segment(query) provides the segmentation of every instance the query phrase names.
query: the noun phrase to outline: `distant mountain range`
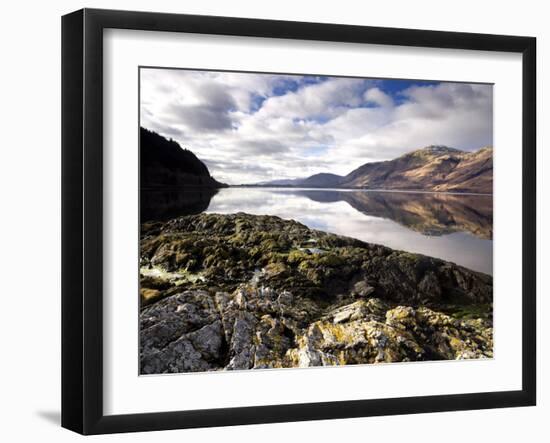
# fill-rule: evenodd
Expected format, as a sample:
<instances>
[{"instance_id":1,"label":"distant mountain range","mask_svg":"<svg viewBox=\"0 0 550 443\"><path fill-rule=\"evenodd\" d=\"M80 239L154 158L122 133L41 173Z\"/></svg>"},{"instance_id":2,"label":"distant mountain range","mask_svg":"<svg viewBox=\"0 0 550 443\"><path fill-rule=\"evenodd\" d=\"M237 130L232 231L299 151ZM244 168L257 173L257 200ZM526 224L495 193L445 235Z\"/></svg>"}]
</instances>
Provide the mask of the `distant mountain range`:
<instances>
[{"instance_id":1,"label":"distant mountain range","mask_svg":"<svg viewBox=\"0 0 550 443\"><path fill-rule=\"evenodd\" d=\"M317 187L321 188L338 187L343 177L335 174L327 173L319 173L304 179L285 179L261 182L254 185L259 186L301 187Z\"/></svg>"},{"instance_id":2,"label":"distant mountain range","mask_svg":"<svg viewBox=\"0 0 550 443\"><path fill-rule=\"evenodd\" d=\"M367 163L354 170L345 176L328 173L320 173L303 179L287 180L277 180L259 183L255 186L279 186L325 188L377 189L394 190L410 190L452 192L492 193L493 183L493 150L490 146L482 148L475 152L467 152L444 146L434 145L411 152L392 160L386 161Z\"/></svg>"},{"instance_id":3,"label":"distant mountain range","mask_svg":"<svg viewBox=\"0 0 550 443\"><path fill-rule=\"evenodd\" d=\"M262 186L316 188L367 189L483 193L492 194L493 182L493 150L490 146L482 148L475 152L467 152L444 146L432 145L403 155L393 160L366 163L344 176L328 173L319 173L305 178L276 180L257 183L251 186ZM228 186L212 178L206 165L189 150L183 148L176 142L144 128L140 128L140 184L142 189L187 189L194 187L216 189Z\"/></svg>"},{"instance_id":4,"label":"distant mountain range","mask_svg":"<svg viewBox=\"0 0 550 443\"><path fill-rule=\"evenodd\" d=\"M207 166L190 151L181 147L176 141L169 140L154 132L140 127L140 188L145 189L177 189L195 187L215 189L228 186L214 179L210 174Z\"/></svg>"}]
</instances>

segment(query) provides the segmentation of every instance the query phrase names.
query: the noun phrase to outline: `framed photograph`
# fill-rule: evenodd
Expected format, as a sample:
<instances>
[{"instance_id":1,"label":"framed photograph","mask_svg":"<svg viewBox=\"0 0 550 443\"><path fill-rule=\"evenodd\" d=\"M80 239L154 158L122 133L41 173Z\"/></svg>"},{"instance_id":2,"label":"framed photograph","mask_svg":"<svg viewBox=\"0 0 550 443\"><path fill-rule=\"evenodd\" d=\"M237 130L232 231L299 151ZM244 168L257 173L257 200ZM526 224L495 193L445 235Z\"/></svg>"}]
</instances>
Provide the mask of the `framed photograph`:
<instances>
[{"instance_id":1,"label":"framed photograph","mask_svg":"<svg viewBox=\"0 0 550 443\"><path fill-rule=\"evenodd\" d=\"M84 9L62 17L62 426L83 434L93 434L536 405L535 227L536 43L535 38L236 18Z\"/></svg>"}]
</instances>

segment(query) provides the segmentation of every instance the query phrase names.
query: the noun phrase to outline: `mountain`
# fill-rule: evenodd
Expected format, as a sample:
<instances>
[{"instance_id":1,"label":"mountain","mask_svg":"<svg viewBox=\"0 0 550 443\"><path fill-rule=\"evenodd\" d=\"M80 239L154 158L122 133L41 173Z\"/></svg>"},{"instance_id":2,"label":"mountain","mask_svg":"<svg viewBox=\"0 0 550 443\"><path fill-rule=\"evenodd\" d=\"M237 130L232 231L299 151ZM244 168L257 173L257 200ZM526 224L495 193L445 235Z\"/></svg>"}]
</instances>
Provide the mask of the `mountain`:
<instances>
[{"instance_id":1,"label":"mountain","mask_svg":"<svg viewBox=\"0 0 550 443\"><path fill-rule=\"evenodd\" d=\"M192 187L201 187L214 189L227 186L212 178L206 165L189 150L181 148L177 142L169 140L154 132L140 126L140 182L141 188L148 189L162 188L177 189Z\"/></svg>"},{"instance_id":2,"label":"mountain","mask_svg":"<svg viewBox=\"0 0 550 443\"><path fill-rule=\"evenodd\" d=\"M328 173L316 174L307 178L279 180L259 183L255 186L311 187L316 188L340 188L365 189L403 190L492 194L493 182L493 147L484 147L475 152L468 152L440 145L432 145L406 154L392 160L377 162L367 163L354 170L345 176Z\"/></svg>"},{"instance_id":3,"label":"mountain","mask_svg":"<svg viewBox=\"0 0 550 443\"><path fill-rule=\"evenodd\" d=\"M335 174L327 173L320 173L309 177L307 179L301 180L300 186L307 187L319 187L323 188L338 187L343 177Z\"/></svg>"},{"instance_id":4,"label":"mountain","mask_svg":"<svg viewBox=\"0 0 550 443\"><path fill-rule=\"evenodd\" d=\"M332 173L318 173L307 178L289 179L283 179L261 182L251 186L274 187L304 187L325 188L338 187L343 177Z\"/></svg>"},{"instance_id":5,"label":"mountain","mask_svg":"<svg viewBox=\"0 0 550 443\"><path fill-rule=\"evenodd\" d=\"M304 179L277 179L279 180L266 181L258 183L253 184L250 186L259 186L272 187L270 186L279 187L287 187L300 186L300 185L303 180Z\"/></svg>"},{"instance_id":6,"label":"mountain","mask_svg":"<svg viewBox=\"0 0 550 443\"><path fill-rule=\"evenodd\" d=\"M443 146L429 146L398 157L394 160L368 163L356 169L342 179L339 187L352 188L437 191L457 192L492 193L492 175L493 171L492 148L486 147L474 152L467 152Z\"/></svg>"}]
</instances>

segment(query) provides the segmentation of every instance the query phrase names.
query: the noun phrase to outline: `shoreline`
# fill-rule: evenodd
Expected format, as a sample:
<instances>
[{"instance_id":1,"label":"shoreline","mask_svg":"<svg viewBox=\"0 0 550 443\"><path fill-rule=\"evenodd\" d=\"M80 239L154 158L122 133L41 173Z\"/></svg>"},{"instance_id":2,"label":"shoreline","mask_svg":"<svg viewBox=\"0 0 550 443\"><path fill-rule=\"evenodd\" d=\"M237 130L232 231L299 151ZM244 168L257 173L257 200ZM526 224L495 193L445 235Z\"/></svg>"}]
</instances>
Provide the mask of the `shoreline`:
<instances>
[{"instance_id":1,"label":"shoreline","mask_svg":"<svg viewBox=\"0 0 550 443\"><path fill-rule=\"evenodd\" d=\"M406 190L384 189L347 188L339 188L329 187L325 188L317 187L280 186L266 186L244 185L228 185L227 187L219 189L254 189L277 190L301 190L314 191L318 190L321 191L344 192L373 192L396 193L428 194L457 195L492 196L495 194L489 193L461 192L418 190Z\"/></svg>"}]
</instances>

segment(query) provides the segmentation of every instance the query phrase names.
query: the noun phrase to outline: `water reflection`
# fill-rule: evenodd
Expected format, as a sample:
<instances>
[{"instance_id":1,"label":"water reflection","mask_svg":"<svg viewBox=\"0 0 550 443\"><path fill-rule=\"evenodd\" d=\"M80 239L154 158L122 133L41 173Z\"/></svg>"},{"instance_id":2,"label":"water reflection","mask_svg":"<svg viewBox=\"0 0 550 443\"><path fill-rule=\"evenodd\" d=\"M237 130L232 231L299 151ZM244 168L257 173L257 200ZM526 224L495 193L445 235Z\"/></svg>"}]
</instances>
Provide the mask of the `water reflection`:
<instances>
[{"instance_id":1,"label":"water reflection","mask_svg":"<svg viewBox=\"0 0 550 443\"><path fill-rule=\"evenodd\" d=\"M492 239L492 195L456 194L395 192L314 190L298 190L295 194L306 196L312 200L324 203L339 201L344 201L363 214L390 219L402 225L426 235L436 236L458 232L469 232L477 237L485 239Z\"/></svg>"},{"instance_id":2,"label":"water reflection","mask_svg":"<svg viewBox=\"0 0 550 443\"><path fill-rule=\"evenodd\" d=\"M163 219L202 212L217 213L229 213L242 212L273 215L286 219L294 219L312 228L357 238L367 242L382 244L394 248L441 258L487 274L492 274L492 196L449 194L412 193L284 188L240 188L224 188L215 193L207 190L184 193L141 193L142 221L150 219Z\"/></svg>"},{"instance_id":3,"label":"water reflection","mask_svg":"<svg viewBox=\"0 0 550 443\"><path fill-rule=\"evenodd\" d=\"M141 222L144 222L153 220L157 221L169 219L184 215L198 214L207 210L213 196L216 194L217 190L209 188L197 188L199 187L186 190L140 190L140 212Z\"/></svg>"}]
</instances>

